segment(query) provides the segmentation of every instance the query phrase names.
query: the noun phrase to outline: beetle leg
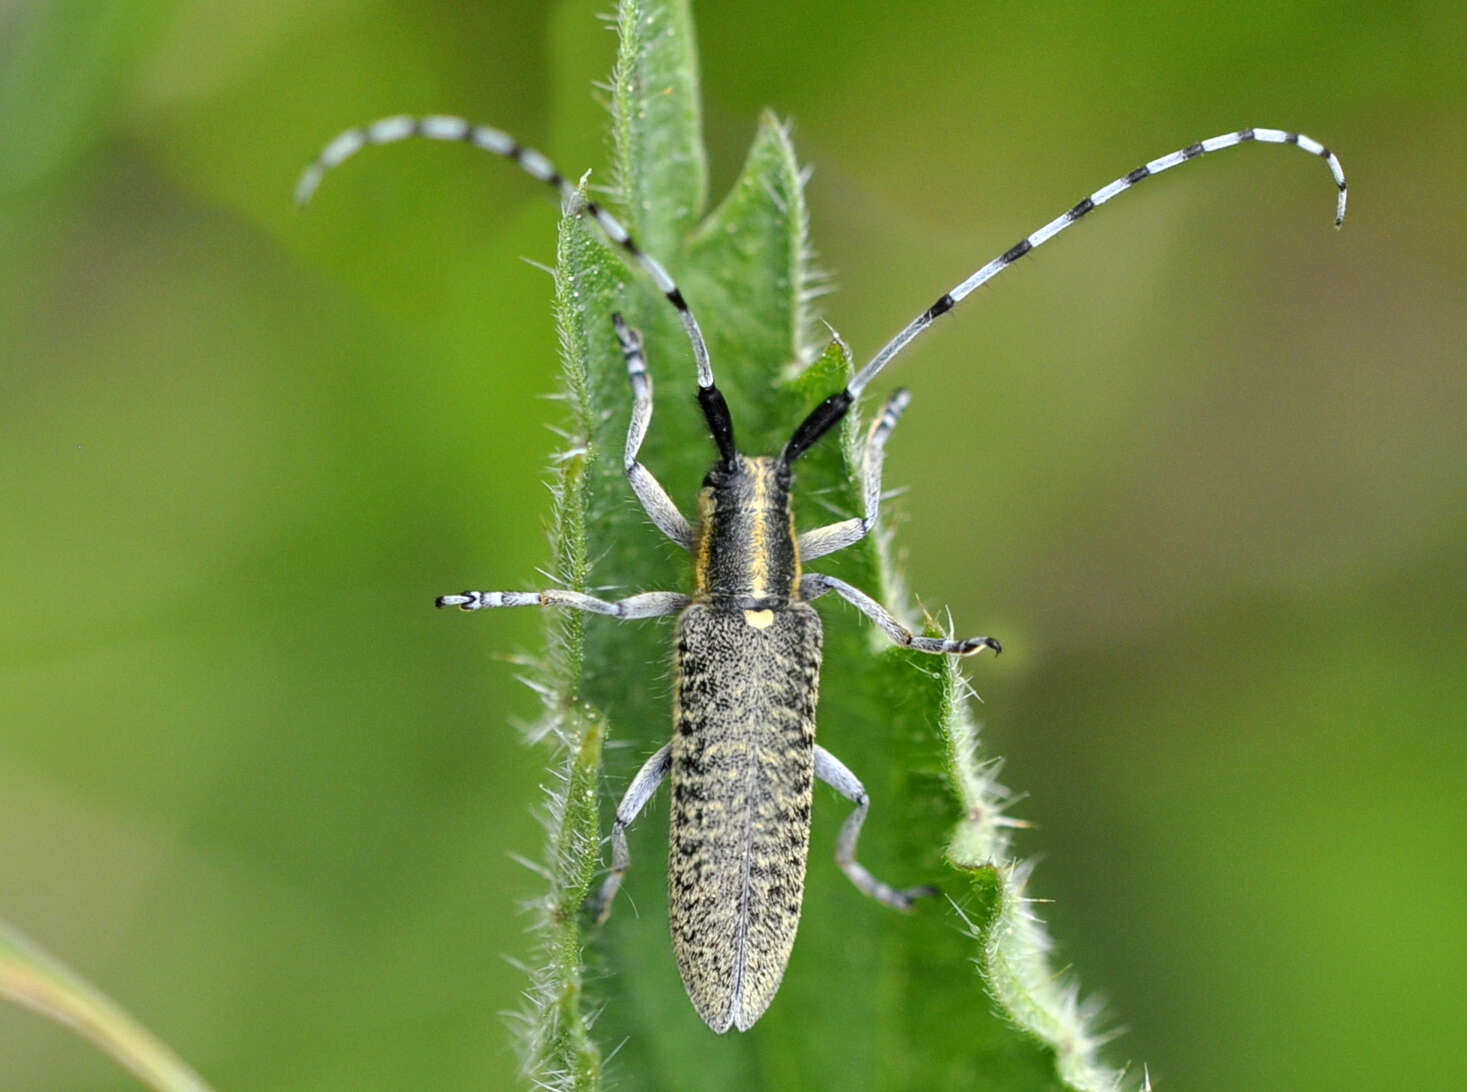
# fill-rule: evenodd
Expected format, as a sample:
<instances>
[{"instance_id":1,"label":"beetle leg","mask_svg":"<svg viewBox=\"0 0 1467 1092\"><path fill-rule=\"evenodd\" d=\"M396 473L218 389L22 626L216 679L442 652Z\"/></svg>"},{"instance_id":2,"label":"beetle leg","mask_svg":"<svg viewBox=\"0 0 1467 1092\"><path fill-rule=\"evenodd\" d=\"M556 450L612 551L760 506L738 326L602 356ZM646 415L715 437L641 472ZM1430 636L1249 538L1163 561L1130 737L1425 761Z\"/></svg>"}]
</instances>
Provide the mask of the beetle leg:
<instances>
[{"instance_id":1,"label":"beetle leg","mask_svg":"<svg viewBox=\"0 0 1467 1092\"><path fill-rule=\"evenodd\" d=\"M872 598L853 586L832 576L811 573L802 576L799 587L801 596L807 600L812 600L832 590L863 612L898 645L925 652L944 654L971 655L988 648L997 653L1001 652L1001 646L997 639L990 637L978 637L960 640L915 636L894 617Z\"/></svg>"},{"instance_id":2,"label":"beetle leg","mask_svg":"<svg viewBox=\"0 0 1467 1092\"><path fill-rule=\"evenodd\" d=\"M640 335L627 327L621 315L617 313L611 317L625 361L633 396L633 404L624 453L624 471L631 487L647 515L661 531L685 550L692 550L694 530L662 486L637 457L650 423L653 407L652 383L647 368Z\"/></svg>"},{"instance_id":3,"label":"beetle leg","mask_svg":"<svg viewBox=\"0 0 1467 1092\"><path fill-rule=\"evenodd\" d=\"M910 392L899 389L888 399L869 434L863 456L864 518L849 519L805 532L798 537L798 547L801 558L807 560L820 557L845 548L861 540L875 525L878 518L885 447L887 440L910 401Z\"/></svg>"},{"instance_id":4,"label":"beetle leg","mask_svg":"<svg viewBox=\"0 0 1467 1092\"><path fill-rule=\"evenodd\" d=\"M666 591L641 593L618 600L605 600L580 592L564 589L552 589L543 591L514 592L468 591L455 595L439 596L435 603L439 607L456 607L468 611L491 608L525 606L548 606L561 607L625 619L651 618L677 613L693 601L683 593Z\"/></svg>"},{"instance_id":5,"label":"beetle leg","mask_svg":"<svg viewBox=\"0 0 1467 1092\"><path fill-rule=\"evenodd\" d=\"M612 848L612 867L597 893L586 900L586 909L598 923L603 922L609 914L610 906L631 860L624 830L635 818L668 774L671 764L670 743L665 745L644 764L631 783L618 806L611 836Z\"/></svg>"},{"instance_id":6,"label":"beetle leg","mask_svg":"<svg viewBox=\"0 0 1467 1092\"><path fill-rule=\"evenodd\" d=\"M814 771L816 777L856 805L841 829L835 852L837 865L861 892L889 906L903 911L910 910L916 899L938 894L938 888L928 885L898 890L878 880L856 860L855 853L860 831L869 808L869 798L864 787L856 776L826 749L816 744L814 756Z\"/></svg>"}]
</instances>

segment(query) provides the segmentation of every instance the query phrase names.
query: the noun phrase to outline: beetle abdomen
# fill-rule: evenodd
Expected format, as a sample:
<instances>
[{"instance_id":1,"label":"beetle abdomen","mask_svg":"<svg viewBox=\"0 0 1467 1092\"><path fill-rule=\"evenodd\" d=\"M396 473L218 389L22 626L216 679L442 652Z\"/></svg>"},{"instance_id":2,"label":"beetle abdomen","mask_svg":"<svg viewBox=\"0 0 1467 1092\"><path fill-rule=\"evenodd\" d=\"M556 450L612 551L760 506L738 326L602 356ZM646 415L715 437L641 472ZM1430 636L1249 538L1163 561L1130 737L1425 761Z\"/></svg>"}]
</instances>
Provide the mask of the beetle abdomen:
<instances>
[{"instance_id":1,"label":"beetle abdomen","mask_svg":"<svg viewBox=\"0 0 1467 1092\"><path fill-rule=\"evenodd\" d=\"M694 604L679 619L675 719L670 772L672 791L669 870L670 923L675 954L688 995L702 1018L717 1032L750 1028L767 1007L780 984L793 944L800 913L809 836L816 709L821 651L819 616L807 604L797 603L776 611L749 611Z\"/></svg>"}]
</instances>

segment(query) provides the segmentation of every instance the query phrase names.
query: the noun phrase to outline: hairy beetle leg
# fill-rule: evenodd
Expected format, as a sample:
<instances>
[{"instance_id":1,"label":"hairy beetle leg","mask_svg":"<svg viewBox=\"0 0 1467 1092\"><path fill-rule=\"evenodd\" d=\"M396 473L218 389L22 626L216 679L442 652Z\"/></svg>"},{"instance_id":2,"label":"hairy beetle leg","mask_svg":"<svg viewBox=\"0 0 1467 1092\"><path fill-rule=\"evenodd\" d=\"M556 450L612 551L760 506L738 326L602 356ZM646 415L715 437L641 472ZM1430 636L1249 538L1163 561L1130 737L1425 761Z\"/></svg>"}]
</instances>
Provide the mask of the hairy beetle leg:
<instances>
[{"instance_id":1,"label":"hairy beetle leg","mask_svg":"<svg viewBox=\"0 0 1467 1092\"><path fill-rule=\"evenodd\" d=\"M869 809L869 796L859 779L829 751L817 744L814 757L814 771L817 779L833 788L843 797L857 805L842 827L837 843L835 856L838 866L861 892L897 910L910 911L916 899L938 895L938 889L930 884L904 889L896 889L874 877L855 857L860 831Z\"/></svg>"},{"instance_id":2,"label":"hairy beetle leg","mask_svg":"<svg viewBox=\"0 0 1467 1092\"><path fill-rule=\"evenodd\" d=\"M691 597L677 592L651 592L634 595L618 600L605 600L580 592L564 589L552 589L544 591L514 592L482 591L465 591L459 594L439 596L435 602L439 608L457 607L464 611L521 606L546 606L561 607L625 619L653 618L676 613L691 603Z\"/></svg>"},{"instance_id":3,"label":"hairy beetle leg","mask_svg":"<svg viewBox=\"0 0 1467 1092\"><path fill-rule=\"evenodd\" d=\"M671 743L665 745L645 762L631 783L618 806L611 836L612 848L612 867L598 891L585 901L585 909L598 925L603 923L609 915L611 903L630 864L630 856L625 831L667 776L671 765Z\"/></svg>"},{"instance_id":4,"label":"hairy beetle leg","mask_svg":"<svg viewBox=\"0 0 1467 1092\"><path fill-rule=\"evenodd\" d=\"M803 576L799 584L801 596L808 601L832 591L864 613L898 645L929 653L968 656L989 648L997 655L1002 649L998 639L984 636L959 640L916 636L866 593L833 576L810 573Z\"/></svg>"}]
</instances>

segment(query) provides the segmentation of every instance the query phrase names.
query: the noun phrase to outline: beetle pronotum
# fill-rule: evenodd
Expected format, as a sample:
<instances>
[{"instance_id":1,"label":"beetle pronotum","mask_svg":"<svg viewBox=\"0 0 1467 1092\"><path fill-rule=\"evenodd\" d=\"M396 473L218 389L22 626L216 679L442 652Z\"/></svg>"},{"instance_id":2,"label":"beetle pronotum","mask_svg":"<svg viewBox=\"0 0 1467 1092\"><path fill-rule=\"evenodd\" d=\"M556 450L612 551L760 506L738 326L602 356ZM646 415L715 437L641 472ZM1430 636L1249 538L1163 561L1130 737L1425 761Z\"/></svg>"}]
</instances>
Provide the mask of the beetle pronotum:
<instances>
[{"instance_id":1,"label":"beetle pronotum","mask_svg":"<svg viewBox=\"0 0 1467 1092\"><path fill-rule=\"evenodd\" d=\"M856 860L856 845L870 802L861 781L814 738L823 630L810 601L831 591L852 604L900 645L935 654L966 655L1001 647L993 637L956 639L915 636L869 595L834 577L802 571L802 563L853 545L869 533L877 521L885 445L909 400L900 389L888 399L865 441L863 515L798 533L789 501L795 460L840 421L871 381L925 328L1007 267L1137 182L1207 153L1249 142L1294 145L1326 160L1338 188L1336 227L1345 217L1346 183L1338 158L1317 142L1300 134L1261 128L1222 134L1157 158L1100 188L944 293L799 423L779 454L755 457L740 453L698 322L678 287L656 259L642 251L618 221L593 200L578 206L649 278L677 311L695 356L698 400L718 453L699 494L697 520L689 522L637 455L652 417L652 391L640 337L616 314L609 315L625 361L633 397L623 463L630 487L653 524L694 558L694 592L655 591L610 601L569 589L514 592L469 591L440 597L436 604L470 610L533 605L563 607L627 620L679 614L674 659L674 735L638 771L615 812L611 871L590 903L603 918L630 862L625 830L665 778L672 781L669 870L670 923L678 966L693 1006L715 1032L750 1029L770 1004L785 972L801 910L814 778L827 783L855 805L837 839L836 862L859 890L900 910L936 888L895 889L877 879ZM544 156L497 129L446 116L398 116L345 132L330 142L299 180L297 202L308 201L324 174L364 147L416 137L467 143L510 160L575 206L577 191Z\"/></svg>"}]
</instances>

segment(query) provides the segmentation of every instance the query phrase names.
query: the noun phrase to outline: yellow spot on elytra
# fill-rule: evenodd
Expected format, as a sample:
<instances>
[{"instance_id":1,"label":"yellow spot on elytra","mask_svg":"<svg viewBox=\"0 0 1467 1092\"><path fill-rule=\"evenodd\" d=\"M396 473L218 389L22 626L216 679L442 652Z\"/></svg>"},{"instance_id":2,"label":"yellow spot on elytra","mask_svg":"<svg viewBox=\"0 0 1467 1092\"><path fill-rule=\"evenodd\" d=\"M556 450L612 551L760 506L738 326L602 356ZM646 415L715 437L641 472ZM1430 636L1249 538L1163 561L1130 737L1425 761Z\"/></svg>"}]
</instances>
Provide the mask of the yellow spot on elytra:
<instances>
[{"instance_id":1,"label":"yellow spot on elytra","mask_svg":"<svg viewBox=\"0 0 1467 1092\"><path fill-rule=\"evenodd\" d=\"M743 612L746 623L751 627L757 630L767 629L773 623L774 617L772 610L766 609L762 610L747 610Z\"/></svg>"}]
</instances>

